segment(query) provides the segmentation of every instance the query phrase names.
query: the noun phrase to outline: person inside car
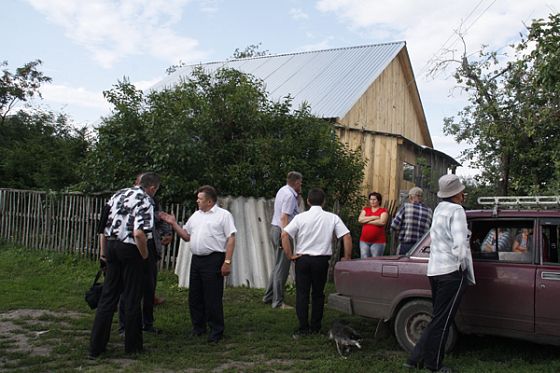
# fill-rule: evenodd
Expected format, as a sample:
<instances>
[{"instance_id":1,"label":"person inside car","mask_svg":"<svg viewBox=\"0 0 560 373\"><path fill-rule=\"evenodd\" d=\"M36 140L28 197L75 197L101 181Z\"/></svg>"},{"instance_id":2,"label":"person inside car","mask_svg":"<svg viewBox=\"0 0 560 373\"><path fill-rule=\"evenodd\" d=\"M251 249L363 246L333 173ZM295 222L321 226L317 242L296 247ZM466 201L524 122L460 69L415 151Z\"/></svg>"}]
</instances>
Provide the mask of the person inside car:
<instances>
[{"instance_id":1,"label":"person inside car","mask_svg":"<svg viewBox=\"0 0 560 373\"><path fill-rule=\"evenodd\" d=\"M532 232L530 228L522 228L519 234L516 235L512 248L512 252L516 252L523 253L529 252L532 248L532 244L533 238Z\"/></svg>"},{"instance_id":2,"label":"person inside car","mask_svg":"<svg viewBox=\"0 0 560 373\"><path fill-rule=\"evenodd\" d=\"M481 252L490 253L498 251L499 252L508 251L511 246L511 236L509 232L502 227L492 228L488 233L482 243L481 248ZM496 242L496 231L497 233L497 245Z\"/></svg>"}]
</instances>

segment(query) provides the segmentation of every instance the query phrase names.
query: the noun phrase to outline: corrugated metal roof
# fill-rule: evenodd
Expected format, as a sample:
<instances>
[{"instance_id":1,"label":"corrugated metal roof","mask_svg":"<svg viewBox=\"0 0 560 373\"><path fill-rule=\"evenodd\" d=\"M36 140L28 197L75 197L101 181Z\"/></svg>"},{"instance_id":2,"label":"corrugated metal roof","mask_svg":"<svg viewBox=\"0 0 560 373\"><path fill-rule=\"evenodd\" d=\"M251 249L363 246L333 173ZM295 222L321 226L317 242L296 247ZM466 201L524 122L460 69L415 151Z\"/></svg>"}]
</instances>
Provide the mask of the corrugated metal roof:
<instances>
[{"instance_id":1,"label":"corrugated metal roof","mask_svg":"<svg viewBox=\"0 0 560 373\"><path fill-rule=\"evenodd\" d=\"M221 67L233 68L263 80L270 99L279 100L289 95L293 98L293 106L296 110L302 103L307 102L310 106L313 114L325 118L343 117L352 107L388 65L405 46L405 42L388 43L287 54L274 55L185 66L157 84L152 89L159 90L172 87L180 81L189 77L195 67L202 66L207 73L212 73Z\"/></svg>"}]
</instances>

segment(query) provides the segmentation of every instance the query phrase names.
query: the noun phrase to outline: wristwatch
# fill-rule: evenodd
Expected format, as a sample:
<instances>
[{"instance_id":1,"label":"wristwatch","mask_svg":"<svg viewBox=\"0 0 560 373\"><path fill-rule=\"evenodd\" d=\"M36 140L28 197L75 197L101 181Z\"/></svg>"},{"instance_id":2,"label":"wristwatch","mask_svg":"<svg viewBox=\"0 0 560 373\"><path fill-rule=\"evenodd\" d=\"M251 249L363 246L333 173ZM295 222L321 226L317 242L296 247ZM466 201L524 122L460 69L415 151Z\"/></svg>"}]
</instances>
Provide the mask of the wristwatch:
<instances>
[{"instance_id":1,"label":"wristwatch","mask_svg":"<svg viewBox=\"0 0 560 373\"><path fill-rule=\"evenodd\" d=\"M226 259L225 258L224 263L230 265L231 263L231 259Z\"/></svg>"}]
</instances>

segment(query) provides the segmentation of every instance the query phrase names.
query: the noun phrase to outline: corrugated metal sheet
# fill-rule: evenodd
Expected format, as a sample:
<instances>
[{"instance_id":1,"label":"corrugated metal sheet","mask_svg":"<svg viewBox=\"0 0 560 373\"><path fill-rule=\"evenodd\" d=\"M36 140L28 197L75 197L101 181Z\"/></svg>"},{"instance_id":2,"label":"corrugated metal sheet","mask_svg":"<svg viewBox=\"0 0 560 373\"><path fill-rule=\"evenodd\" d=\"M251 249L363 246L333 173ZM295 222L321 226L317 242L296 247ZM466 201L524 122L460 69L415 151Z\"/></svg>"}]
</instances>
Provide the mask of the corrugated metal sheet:
<instances>
[{"instance_id":1,"label":"corrugated metal sheet","mask_svg":"<svg viewBox=\"0 0 560 373\"><path fill-rule=\"evenodd\" d=\"M405 42L390 43L277 55L185 66L157 84L152 89L159 90L172 87L180 81L189 77L195 67L202 66L208 74L222 67L233 68L256 77L264 81L271 100L278 100L289 95L293 98L293 107L297 109L304 101L309 104L314 115L326 118L343 117L396 56L405 46Z\"/></svg>"},{"instance_id":2,"label":"corrugated metal sheet","mask_svg":"<svg viewBox=\"0 0 560 373\"><path fill-rule=\"evenodd\" d=\"M274 199L270 200L240 197L236 198L228 197L220 200L218 204L232 213L237 230L236 237L236 244L232 261L232 271L226 280L226 286L244 286L252 288L265 288L274 264L276 254L272 247L270 236L270 229L273 211ZM179 278L179 287L188 287L191 256L189 242L181 241L177 258L175 272ZM293 268L290 277L289 281L293 281Z\"/></svg>"}]
</instances>

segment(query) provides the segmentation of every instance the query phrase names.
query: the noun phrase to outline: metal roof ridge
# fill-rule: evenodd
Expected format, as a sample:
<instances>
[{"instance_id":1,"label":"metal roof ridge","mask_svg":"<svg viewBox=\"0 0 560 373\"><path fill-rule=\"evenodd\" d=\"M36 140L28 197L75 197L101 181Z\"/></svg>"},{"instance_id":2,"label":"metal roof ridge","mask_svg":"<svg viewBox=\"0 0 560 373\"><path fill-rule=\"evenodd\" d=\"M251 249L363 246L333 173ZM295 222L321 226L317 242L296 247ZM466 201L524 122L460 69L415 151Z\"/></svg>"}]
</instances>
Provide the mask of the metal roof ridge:
<instances>
[{"instance_id":1,"label":"metal roof ridge","mask_svg":"<svg viewBox=\"0 0 560 373\"><path fill-rule=\"evenodd\" d=\"M249 57L236 59L237 58L229 58L222 60L195 63L183 66L179 69L177 71L181 70L188 67L207 65L216 64L226 64L232 61L244 61L261 59L268 58L290 56L312 53L325 52L335 51L340 50L355 49L371 47L393 45L399 44L406 45L406 41L395 41L391 42L372 44L366 44L354 46L350 46L324 49L303 51L295 52L287 52L276 54L272 54L260 56Z\"/></svg>"}]
</instances>

